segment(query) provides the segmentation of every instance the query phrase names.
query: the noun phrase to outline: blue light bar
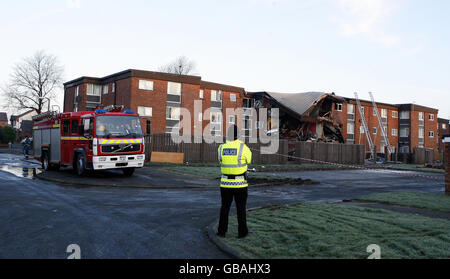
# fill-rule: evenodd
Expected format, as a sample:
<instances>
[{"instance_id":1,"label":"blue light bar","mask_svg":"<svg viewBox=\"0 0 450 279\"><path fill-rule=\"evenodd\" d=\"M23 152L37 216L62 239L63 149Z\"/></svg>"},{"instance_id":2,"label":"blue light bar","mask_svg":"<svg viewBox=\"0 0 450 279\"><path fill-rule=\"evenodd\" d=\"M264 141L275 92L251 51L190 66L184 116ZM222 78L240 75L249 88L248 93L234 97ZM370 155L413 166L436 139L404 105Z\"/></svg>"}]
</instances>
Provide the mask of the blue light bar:
<instances>
[{"instance_id":1,"label":"blue light bar","mask_svg":"<svg viewBox=\"0 0 450 279\"><path fill-rule=\"evenodd\" d=\"M124 113L127 114L134 114L136 113L132 110L125 110Z\"/></svg>"},{"instance_id":2,"label":"blue light bar","mask_svg":"<svg viewBox=\"0 0 450 279\"><path fill-rule=\"evenodd\" d=\"M96 112L94 113L99 114L103 114L107 112L103 109L98 109L94 111Z\"/></svg>"}]
</instances>

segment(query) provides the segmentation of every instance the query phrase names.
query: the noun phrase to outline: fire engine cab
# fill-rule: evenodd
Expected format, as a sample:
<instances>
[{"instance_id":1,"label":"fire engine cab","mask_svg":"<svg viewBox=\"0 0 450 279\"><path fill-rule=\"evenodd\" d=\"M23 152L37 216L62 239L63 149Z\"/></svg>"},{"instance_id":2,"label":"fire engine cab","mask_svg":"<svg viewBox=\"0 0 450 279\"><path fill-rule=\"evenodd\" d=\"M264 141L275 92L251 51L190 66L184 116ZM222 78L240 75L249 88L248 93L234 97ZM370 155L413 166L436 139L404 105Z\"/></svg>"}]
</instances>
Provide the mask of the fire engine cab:
<instances>
[{"instance_id":1,"label":"fire engine cab","mask_svg":"<svg viewBox=\"0 0 450 279\"><path fill-rule=\"evenodd\" d=\"M122 169L125 176L131 176L136 168L143 167L145 158L144 151L144 141L139 116L132 110L122 111L122 107L112 106L107 108L88 112L66 112L62 113L48 112L33 117L33 145L34 157L42 162L42 166L44 170L58 169L62 166L72 166L76 173L81 176L87 170Z\"/></svg>"}]
</instances>

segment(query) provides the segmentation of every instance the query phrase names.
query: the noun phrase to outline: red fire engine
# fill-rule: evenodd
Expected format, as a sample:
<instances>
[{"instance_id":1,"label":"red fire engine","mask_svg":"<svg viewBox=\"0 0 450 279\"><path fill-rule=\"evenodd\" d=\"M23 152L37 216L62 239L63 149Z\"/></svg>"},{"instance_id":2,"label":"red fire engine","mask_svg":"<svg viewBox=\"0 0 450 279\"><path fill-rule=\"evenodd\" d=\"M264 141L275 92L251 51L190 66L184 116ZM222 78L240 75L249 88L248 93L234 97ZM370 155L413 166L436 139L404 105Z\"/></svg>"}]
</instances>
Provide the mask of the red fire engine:
<instances>
[{"instance_id":1,"label":"red fire engine","mask_svg":"<svg viewBox=\"0 0 450 279\"><path fill-rule=\"evenodd\" d=\"M111 107L88 112L66 112L62 113L48 112L33 117L33 143L34 157L42 162L42 168L46 170L57 169L62 166L72 166L77 174L81 175L87 170L123 169L124 175L131 176L136 168L143 167L145 158L144 151L144 141L139 116L132 110L122 111L121 107Z\"/></svg>"}]
</instances>

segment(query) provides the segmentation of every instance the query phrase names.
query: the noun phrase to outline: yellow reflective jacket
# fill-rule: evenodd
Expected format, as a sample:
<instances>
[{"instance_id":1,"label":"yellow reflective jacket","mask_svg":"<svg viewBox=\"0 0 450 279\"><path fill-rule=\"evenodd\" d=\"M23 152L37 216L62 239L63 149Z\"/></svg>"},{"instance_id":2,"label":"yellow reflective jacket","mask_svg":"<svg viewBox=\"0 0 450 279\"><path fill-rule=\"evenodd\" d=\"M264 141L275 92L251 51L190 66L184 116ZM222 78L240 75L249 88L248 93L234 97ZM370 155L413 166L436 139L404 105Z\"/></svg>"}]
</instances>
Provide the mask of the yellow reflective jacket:
<instances>
[{"instance_id":1,"label":"yellow reflective jacket","mask_svg":"<svg viewBox=\"0 0 450 279\"><path fill-rule=\"evenodd\" d=\"M218 158L221 165L221 171L223 175L232 175L239 176L234 179L230 179L224 176L222 177L221 182L221 187L232 188L239 188L248 186L246 179L243 176L247 169L247 165L251 163L252 153L246 144L239 140L227 142L219 146L218 151Z\"/></svg>"}]
</instances>

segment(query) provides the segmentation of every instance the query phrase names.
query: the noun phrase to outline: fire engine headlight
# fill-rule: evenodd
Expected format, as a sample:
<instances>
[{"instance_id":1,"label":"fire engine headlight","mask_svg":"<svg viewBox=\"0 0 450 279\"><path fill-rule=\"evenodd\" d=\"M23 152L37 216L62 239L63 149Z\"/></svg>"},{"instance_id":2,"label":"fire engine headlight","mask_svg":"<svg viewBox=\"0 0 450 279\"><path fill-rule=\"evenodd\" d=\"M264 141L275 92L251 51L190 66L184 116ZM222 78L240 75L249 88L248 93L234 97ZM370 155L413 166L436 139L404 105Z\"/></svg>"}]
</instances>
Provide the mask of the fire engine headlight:
<instances>
[{"instance_id":1,"label":"fire engine headlight","mask_svg":"<svg viewBox=\"0 0 450 279\"><path fill-rule=\"evenodd\" d=\"M137 158L139 160L141 160L145 157L142 155L138 155Z\"/></svg>"},{"instance_id":2,"label":"fire engine headlight","mask_svg":"<svg viewBox=\"0 0 450 279\"><path fill-rule=\"evenodd\" d=\"M102 162L106 161L106 157L101 157L100 156L99 161Z\"/></svg>"}]
</instances>

